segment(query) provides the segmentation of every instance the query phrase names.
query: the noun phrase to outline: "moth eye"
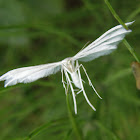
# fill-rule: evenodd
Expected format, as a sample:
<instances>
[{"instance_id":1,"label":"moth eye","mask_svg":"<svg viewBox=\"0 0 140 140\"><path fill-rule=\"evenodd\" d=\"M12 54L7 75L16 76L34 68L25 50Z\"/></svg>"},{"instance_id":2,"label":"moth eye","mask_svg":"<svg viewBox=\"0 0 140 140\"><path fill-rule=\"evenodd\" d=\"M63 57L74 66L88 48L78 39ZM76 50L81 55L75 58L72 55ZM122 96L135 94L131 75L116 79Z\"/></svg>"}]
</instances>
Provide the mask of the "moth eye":
<instances>
[{"instance_id":1,"label":"moth eye","mask_svg":"<svg viewBox=\"0 0 140 140\"><path fill-rule=\"evenodd\" d=\"M132 70L133 73L136 81L136 85L137 89L139 89L140 91L140 63L136 62L132 62L131 66Z\"/></svg>"}]
</instances>

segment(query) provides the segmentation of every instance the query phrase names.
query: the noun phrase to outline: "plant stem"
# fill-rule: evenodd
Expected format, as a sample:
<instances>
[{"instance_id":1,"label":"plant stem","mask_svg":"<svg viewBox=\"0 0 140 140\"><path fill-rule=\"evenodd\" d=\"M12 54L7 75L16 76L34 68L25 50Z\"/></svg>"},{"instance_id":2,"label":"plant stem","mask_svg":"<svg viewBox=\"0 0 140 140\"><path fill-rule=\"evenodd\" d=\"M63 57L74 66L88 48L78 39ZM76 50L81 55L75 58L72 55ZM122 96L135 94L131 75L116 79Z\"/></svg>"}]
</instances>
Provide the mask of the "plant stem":
<instances>
[{"instance_id":1,"label":"plant stem","mask_svg":"<svg viewBox=\"0 0 140 140\"><path fill-rule=\"evenodd\" d=\"M140 62L135 52L134 51L134 50L130 45L126 39L124 39L123 42L127 48L136 60L138 62Z\"/></svg>"},{"instance_id":2,"label":"plant stem","mask_svg":"<svg viewBox=\"0 0 140 140\"><path fill-rule=\"evenodd\" d=\"M127 30L129 30L129 29L124 23L115 11L111 5L108 0L104 0L110 11L116 20ZM123 42L127 48L133 56L137 62L140 62L136 54L131 46L127 41L125 38Z\"/></svg>"},{"instance_id":3,"label":"plant stem","mask_svg":"<svg viewBox=\"0 0 140 140\"><path fill-rule=\"evenodd\" d=\"M82 133L81 131L80 133L80 130L77 125L76 122L76 121L71 110L69 99L69 95L67 92L66 99L67 105L69 117L70 121L72 124L73 129L77 137L77 140L83 140Z\"/></svg>"},{"instance_id":4,"label":"plant stem","mask_svg":"<svg viewBox=\"0 0 140 140\"><path fill-rule=\"evenodd\" d=\"M116 20L127 30L129 30L129 29L120 18L111 5L108 0L104 0L110 11Z\"/></svg>"}]
</instances>

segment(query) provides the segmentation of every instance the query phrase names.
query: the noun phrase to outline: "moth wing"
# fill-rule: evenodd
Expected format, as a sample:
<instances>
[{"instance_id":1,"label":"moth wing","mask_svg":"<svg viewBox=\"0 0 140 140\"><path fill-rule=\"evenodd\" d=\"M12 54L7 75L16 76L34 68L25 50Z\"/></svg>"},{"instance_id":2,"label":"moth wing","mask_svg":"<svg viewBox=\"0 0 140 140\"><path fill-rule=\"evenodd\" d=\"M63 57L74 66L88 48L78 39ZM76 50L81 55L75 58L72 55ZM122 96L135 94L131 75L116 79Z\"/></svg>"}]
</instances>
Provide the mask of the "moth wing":
<instances>
[{"instance_id":1,"label":"moth wing","mask_svg":"<svg viewBox=\"0 0 140 140\"><path fill-rule=\"evenodd\" d=\"M117 25L119 26L116 26L112 28L106 32L101 36L100 37L90 44L85 48L79 52L74 56L73 56L72 60L86 61L90 61L101 56L106 55L110 53L117 48L117 46L120 42L121 41L124 39L125 35L131 32L131 29L127 30L121 25ZM134 22L130 22L125 24L127 25L125 26L128 26L132 24Z\"/></svg>"},{"instance_id":2,"label":"moth wing","mask_svg":"<svg viewBox=\"0 0 140 140\"><path fill-rule=\"evenodd\" d=\"M27 67L19 68L12 70L6 73L0 77L0 81L5 81L5 85L3 86L8 87L6 86L16 85L18 83L29 83L37 80L41 78L49 76L49 75L54 74L60 70L61 68L61 62L55 62L57 63L52 63L40 65Z\"/></svg>"}]
</instances>

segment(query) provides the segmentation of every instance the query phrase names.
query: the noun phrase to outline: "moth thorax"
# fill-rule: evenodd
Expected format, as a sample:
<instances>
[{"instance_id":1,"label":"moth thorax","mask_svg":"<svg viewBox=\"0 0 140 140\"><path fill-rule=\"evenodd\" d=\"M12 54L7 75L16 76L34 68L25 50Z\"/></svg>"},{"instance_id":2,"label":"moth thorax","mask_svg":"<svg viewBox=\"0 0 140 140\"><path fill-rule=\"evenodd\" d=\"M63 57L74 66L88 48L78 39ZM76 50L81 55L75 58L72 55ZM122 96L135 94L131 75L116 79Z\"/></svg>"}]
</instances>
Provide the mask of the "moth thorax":
<instances>
[{"instance_id":1,"label":"moth thorax","mask_svg":"<svg viewBox=\"0 0 140 140\"><path fill-rule=\"evenodd\" d=\"M72 74L74 72L75 68L74 67L74 63L73 62L69 60L68 62L67 60L67 68Z\"/></svg>"}]
</instances>

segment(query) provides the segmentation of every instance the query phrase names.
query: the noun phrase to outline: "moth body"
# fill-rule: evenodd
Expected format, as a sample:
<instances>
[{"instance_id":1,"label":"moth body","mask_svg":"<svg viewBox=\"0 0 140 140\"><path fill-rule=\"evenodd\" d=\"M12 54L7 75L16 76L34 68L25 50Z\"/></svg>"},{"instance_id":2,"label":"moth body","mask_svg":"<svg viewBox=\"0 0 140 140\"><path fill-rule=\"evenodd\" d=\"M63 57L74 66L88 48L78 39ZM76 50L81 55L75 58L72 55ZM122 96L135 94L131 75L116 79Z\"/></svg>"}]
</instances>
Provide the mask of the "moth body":
<instances>
[{"instance_id":1,"label":"moth body","mask_svg":"<svg viewBox=\"0 0 140 140\"><path fill-rule=\"evenodd\" d=\"M76 87L80 89L81 89L81 86L79 77L76 71L74 72L73 72L70 74L73 82Z\"/></svg>"}]
</instances>

